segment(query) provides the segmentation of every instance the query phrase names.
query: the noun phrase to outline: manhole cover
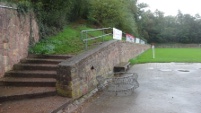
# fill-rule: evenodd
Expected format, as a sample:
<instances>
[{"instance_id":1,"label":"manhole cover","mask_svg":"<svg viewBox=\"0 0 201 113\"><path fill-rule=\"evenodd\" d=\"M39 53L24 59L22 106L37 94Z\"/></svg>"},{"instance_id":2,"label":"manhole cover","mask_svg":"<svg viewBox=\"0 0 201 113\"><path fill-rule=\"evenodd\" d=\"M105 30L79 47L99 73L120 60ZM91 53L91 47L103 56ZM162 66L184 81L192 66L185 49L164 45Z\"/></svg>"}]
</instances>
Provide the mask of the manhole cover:
<instances>
[{"instance_id":1,"label":"manhole cover","mask_svg":"<svg viewBox=\"0 0 201 113\"><path fill-rule=\"evenodd\" d=\"M191 72L188 70L179 70L177 71L184 72Z\"/></svg>"},{"instance_id":2,"label":"manhole cover","mask_svg":"<svg viewBox=\"0 0 201 113\"><path fill-rule=\"evenodd\" d=\"M165 72L169 72L173 70L169 69L159 69L159 71Z\"/></svg>"}]
</instances>

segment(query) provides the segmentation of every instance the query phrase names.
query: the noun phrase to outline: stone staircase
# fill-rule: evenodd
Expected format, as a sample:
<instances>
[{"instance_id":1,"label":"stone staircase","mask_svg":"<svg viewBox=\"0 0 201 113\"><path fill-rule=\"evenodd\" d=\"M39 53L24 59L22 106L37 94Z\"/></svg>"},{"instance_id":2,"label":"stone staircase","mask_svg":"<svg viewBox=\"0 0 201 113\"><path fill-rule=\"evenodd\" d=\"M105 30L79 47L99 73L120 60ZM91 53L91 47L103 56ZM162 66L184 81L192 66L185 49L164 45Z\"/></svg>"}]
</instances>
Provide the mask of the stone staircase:
<instances>
[{"instance_id":1,"label":"stone staircase","mask_svg":"<svg viewBox=\"0 0 201 113\"><path fill-rule=\"evenodd\" d=\"M67 59L72 57L73 56L61 55L30 55L25 59L21 60L19 64L14 65L13 70L10 71L6 73L4 77L0 79L0 103L4 102L8 102L16 100L19 100L41 98L53 96L57 95L55 85L56 81L56 77L57 73L56 72L57 68L57 64Z\"/></svg>"}]
</instances>

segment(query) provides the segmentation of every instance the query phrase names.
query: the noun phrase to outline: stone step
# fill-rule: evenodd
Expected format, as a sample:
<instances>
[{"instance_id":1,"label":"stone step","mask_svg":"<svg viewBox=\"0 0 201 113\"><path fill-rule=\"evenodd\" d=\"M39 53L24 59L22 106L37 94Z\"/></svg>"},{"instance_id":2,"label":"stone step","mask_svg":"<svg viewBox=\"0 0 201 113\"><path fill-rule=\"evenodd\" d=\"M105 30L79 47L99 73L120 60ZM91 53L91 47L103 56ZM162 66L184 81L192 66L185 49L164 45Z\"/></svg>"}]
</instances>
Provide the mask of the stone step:
<instances>
[{"instance_id":1,"label":"stone step","mask_svg":"<svg viewBox=\"0 0 201 113\"><path fill-rule=\"evenodd\" d=\"M63 108L63 106L66 106L70 104L73 100L74 99L58 96L49 96L51 97L38 98L30 99L26 99L18 101L10 101L1 103L0 108L0 112L3 113L57 113L58 109L57 111L58 108Z\"/></svg>"},{"instance_id":2,"label":"stone step","mask_svg":"<svg viewBox=\"0 0 201 113\"><path fill-rule=\"evenodd\" d=\"M27 56L29 57L27 58L32 58L45 59L64 59L64 60L68 59L72 57L72 55L35 55L31 54Z\"/></svg>"},{"instance_id":3,"label":"stone step","mask_svg":"<svg viewBox=\"0 0 201 113\"><path fill-rule=\"evenodd\" d=\"M54 87L16 87L0 86L0 92L1 90L0 97L0 102L10 101L19 100L26 99L35 98L39 98L51 96L55 96L56 94L56 88Z\"/></svg>"},{"instance_id":4,"label":"stone step","mask_svg":"<svg viewBox=\"0 0 201 113\"><path fill-rule=\"evenodd\" d=\"M8 77L4 77L0 79L0 85L3 86L19 86L17 87L21 86L34 87L55 87L56 81L56 79L52 78L22 78Z\"/></svg>"},{"instance_id":5,"label":"stone step","mask_svg":"<svg viewBox=\"0 0 201 113\"><path fill-rule=\"evenodd\" d=\"M24 64L24 63L33 64L57 64L65 60L63 59L43 59L29 58L25 58L27 59L22 59L20 62Z\"/></svg>"},{"instance_id":6,"label":"stone step","mask_svg":"<svg viewBox=\"0 0 201 113\"><path fill-rule=\"evenodd\" d=\"M6 77L12 77L27 78L56 78L57 73L55 72L57 71L49 71L35 70L18 70L16 71L10 71L6 73L5 74Z\"/></svg>"},{"instance_id":7,"label":"stone step","mask_svg":"<svg viewBox=\"0 0 201 113\"><path fill-rule=\"evenodd\" d=\"M22 60L17 64L13 66L13 70L6 72L4 77L0 79L0 102L6 103L10 103L22 102L27 101L23 104L26 105L25 109L29 108L27 106L31 106L32 103L34 106L39 105L40 109L42 109L40 105L41 100L45 100L43 103L44 105L49 104L49 106L56 106L51 104L53 102L57 100L56 104L60 103L61 99L60 97L54 96L57 94L55 86L56 84L56 80L57 72L56 72L59 63L67 59L72 57L73 56L65 55L29 55L28 58ZM4 111L9 113L10 107L11 105L7 104L9 105L9 107L3 106L5 107ZM33 111L37 111L35 107L32 107ZM13 109L11 110L17 113L16 109ZM18 104L16 104L12 107L18 106ZM42 112L44 111L42 110L37 110ZM49 107L45 110L48 111ZM0 107L4 105L0 104ZM17 109L22 108L22 106L18 108ZM0 108L0 113L2 109ZM49 99L48 101L48 97L50 97ZM37 103L34 102L37 101ZM25 103L28 102L27 104Z\"/></svg>"},{"instance_id":8,"label":"stone step","mask_svg":"<svg viewBox=\"0 0 201 113\"><path fill-rule=\"evenodd\" d=\"M57 69L57 65L53 64L17 64L15 65L14 65L13 69L16 70L47 70L52 71Z\"/></svg>"}]
</instances>

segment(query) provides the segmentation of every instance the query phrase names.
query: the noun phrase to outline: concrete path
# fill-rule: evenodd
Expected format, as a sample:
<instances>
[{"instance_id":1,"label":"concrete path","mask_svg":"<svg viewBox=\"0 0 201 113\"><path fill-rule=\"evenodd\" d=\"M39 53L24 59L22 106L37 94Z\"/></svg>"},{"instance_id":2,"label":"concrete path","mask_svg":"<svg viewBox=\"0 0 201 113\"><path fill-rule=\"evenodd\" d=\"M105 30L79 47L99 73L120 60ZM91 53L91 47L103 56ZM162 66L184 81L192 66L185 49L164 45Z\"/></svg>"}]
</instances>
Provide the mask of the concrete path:
<instances>
[{"instance_id":1,"label":"concrete path","mask_svg":"<svg viewBox=\"0 0 201 113\"><path fill-rule=\"evenodd\" d=\"M135 65L128 71L131 72L138 73L139 77L138 76L138 80L140 87L136 89L132 95L124 97L113 96L109 96L104 94L102 94L98 97L85 109L84 113L201 113L201 64L197 63L154 63L150 64L141 64Z\"/></svg>"}]
</instances>

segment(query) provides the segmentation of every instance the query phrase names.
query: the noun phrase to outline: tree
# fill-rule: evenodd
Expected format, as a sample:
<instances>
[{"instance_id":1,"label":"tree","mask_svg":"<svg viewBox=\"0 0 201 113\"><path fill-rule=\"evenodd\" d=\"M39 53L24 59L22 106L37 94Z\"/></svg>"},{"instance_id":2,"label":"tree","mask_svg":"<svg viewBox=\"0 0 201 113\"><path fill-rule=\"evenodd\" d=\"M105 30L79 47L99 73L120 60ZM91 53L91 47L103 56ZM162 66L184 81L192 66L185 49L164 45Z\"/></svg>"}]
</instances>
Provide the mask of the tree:
<instances>
[{"instance_id":1,"label":"tree","mask_svg":"<svg viewBox=\"0 0 201 113\"><path fill-rule=\"evenodd\" d=\"M140 24L140 31L141 29L140 35L148 40L148 42L169 43L173 43L171 42L178 43L200 43L201 41L201 20L199 15L192 16L189 14L184 14L180 11L179 10L177 16L164 16L164 13L158 10L154 11L156 12L147 11L141 12L141 17L143 17L139 20Z\"/></svg>"},{"instance_id":2,"label":"tree","mask_svg":"<svg viewBox=\"0 0 201 113\"><path fill-rule=\"evenodd\" d=\"M134 15L131 13L132 11L129 6L132 1L133 4L133 1L131 0L94 0L90 0L90 5L88 19L91 23L101 26L108 27L116 27L123 30L124 31L137 35L138 35L137 30L137 26L135 22Z\"/></svg>"}]
</instances>

